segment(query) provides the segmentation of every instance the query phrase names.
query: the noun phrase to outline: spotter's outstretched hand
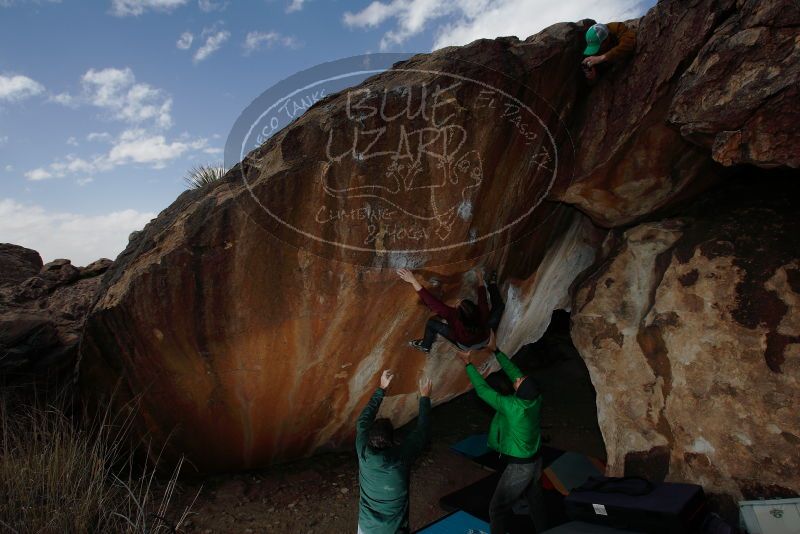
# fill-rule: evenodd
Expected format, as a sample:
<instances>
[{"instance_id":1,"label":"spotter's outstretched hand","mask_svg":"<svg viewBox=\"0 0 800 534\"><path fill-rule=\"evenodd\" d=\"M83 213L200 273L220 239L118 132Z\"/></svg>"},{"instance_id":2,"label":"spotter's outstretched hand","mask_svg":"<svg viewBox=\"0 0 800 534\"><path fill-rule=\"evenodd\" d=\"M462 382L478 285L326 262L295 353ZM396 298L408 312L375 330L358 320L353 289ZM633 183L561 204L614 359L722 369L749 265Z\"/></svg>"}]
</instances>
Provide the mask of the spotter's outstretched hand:
<instances>
[{"instance_id":1,"label":"spotter's outstretched hand","mask_svg":"<svg viewBox=\"0 0 800 534\"><path fill-rule=\"evenodd\" d=\"M420 396L425 397L430 397L432 389L432 381L426 376L422 376L419 381L419 388Z\"/></svg>"},{"instance_id":2,"label":"spotter's outstretched hand","mask_svg":"<svg viewBox=\"0 0 800 534\"><path fill-rule=\"evenodd\" d=\"M456 351L456 354L459 359L466 365L470 364L472 359L472 355L473 351L462 351L458 350L460 351Z\"/></svg>"},{"instance_id":3,"label":"spotter's outstretched hand","mask_svg":"<svg viewBox=\"0 0 800 534\"><path fill-rule=\"evenodd\" d=\"M472 363L473 355L482 353L489 356L493 354L497 350L496 337L494 331L490 331L489 341L485 347L480 349L468 351L456 351L456 354L461 361L466 365Z\"/></svg>"},{"instance_id":4,"label":"spotter's outstretched hand","mask_svg":"<svg viewBox=\"0 0 800 534\"><path fill-rule=\"evenodd\" d=\"M394 373L388 369L383 371L380 380L380 387L385 390L388 388L391 382L394 377Z\"/></svg>"}]
</instances>

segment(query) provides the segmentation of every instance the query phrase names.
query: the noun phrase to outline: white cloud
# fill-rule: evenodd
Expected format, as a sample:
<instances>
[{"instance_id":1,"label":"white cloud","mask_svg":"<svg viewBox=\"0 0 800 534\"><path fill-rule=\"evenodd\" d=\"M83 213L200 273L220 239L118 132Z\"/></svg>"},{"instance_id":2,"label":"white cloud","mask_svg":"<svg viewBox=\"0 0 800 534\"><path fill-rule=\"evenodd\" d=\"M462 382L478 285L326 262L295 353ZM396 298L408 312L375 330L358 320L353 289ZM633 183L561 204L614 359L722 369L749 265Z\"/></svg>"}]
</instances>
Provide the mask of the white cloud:
<instances>
[{"instance_id":1,"label":"white cloud","mask_svg":"<svg viewBox=\"0 0 800 534\"><path fill-rule=\"evenodd\" d=\"M387 4L377 1L373 1L365 8L358 13L345 12L343 18L345 24L354 27L374 27L382 23L390 18L399 14L403 9L402 1L396 0Z\"/></svg>"},{"instance_id":2,"label":"white cloud","mask_svg":"<svg viewBox=\"0 0 800 534\"><path fill-rule=\"evenodd\" d=\"M0 136L0 146L4 145L8 142L9 138L7 135L5 136Z\"/></svg>"},{"instance_id":3,"label":"white cloud","mask_svg":"<svg viewBox=\"0 0 800 534\"><path fill-rule=\"evenodd\" d=\"M172 100L162 91L144 83L136 83L135 77L131 69L104 68L99 70L91 69L84 74L81 80L83 88L83 98L91 104L110 112L114 118L133 124L138 124L152 120L156 127L167 128L172 124L171 112Z\"/></svg>"},{"instance_id":4,"label":"white cloud","mask_svg":"<svg viewBox=\"0 0 800 534\"><path fill-rule=\"evenodd\" d=\"M34 3L32 4L53 3L60 3L62 0L0 0L0 7L10 7L19 4Z\"/></svg>"},{"instance_id":5,"label":"white cloud","mask_svg":"<svg viewBox=\"0 0 800 534\"><path fill-rule=\"evenodd\" d=\"M84 177L76 180L77 184L82 187L94 181L95 180L91 177Z\"/></svg>"},{"instance_id":6,"label":"white cloud","mask_svg":"<svg viewBox=\"0 0 800 534\"><path fill-rule=\"evenodd\" d=\"M212 54L218 50L230 36L230 32L222 30L224 31L214 31L207 36L205 42L196 52L194 56L194 62L197 63L206 59Z\"/></svg>"},{"instance_id":7,"label":"white cloud","mask_svg":"<svg viewBox=\"0 0 800 534\"><path fill-rule=\"evenodd\" d=\"M155 134L142 129L130 129L123 132L113 143L108 153L91 156L87 159L70 154L63 159L55 161L46 166L27 171L24 175L29 181L40 181L52 178L62 178L66 176L92 176L99 173L110 171L117 167L132 164L145 165L155 169L162 169L170 162L189 154L205 151L208 147L208 140L204 138L193 139L188 136L182 136L178 139L169 141L162 134ZM98 137L107 138L102 134L89 134Z\"/></svg>"},{"instance_id":8,"label":"white cloud","mask_svg":"<svg viewBox=\"0 0 800 534\"><path fill-rule=\"evenodd\" d=\"M26 76L20 75L0 75L0 101L19 101L42 93L45 89L41 84Z\"/></svg>"},{"instance_id":9,"label":"white cloud","mask_svg":"<svg viewBox=\"0 0 800 534\"><path fill-rule=\"evenodd\" d=\"M79 185L85 185L98 174L108 172L121 166L138 165L156 169L164 168L170 161L201 154L209 147L207 138L194 138L187 133L171 140L162 133L172 125L171 109L172 99L162 91L145 83L137 82L131 68L89 69L81 78L81 94L73 100L83 105L92 105L106 112L112 118L123 122L128 126L119 135L106 132L92 132L85 137L89 143L102 143L100 151L90 155L80 156L69 154L50 163L27 171L23 174L30 182L67 177L74 178ZM68 145L79 146L79 141L75 136L67 140ZM99 145L94 145L93 150L97 150Z\"/></svg>"},{"instance_id":10,"label":"white cloud","mask_svg":"<svg viewBox=\"0 0 800 534\"><path fill-rule=\"evenodd\" d=\"M380 44L382 51L402 44L409 38L420 33L437 21L443 22L435 30L434 49L454 45L464 45L477 39L514 35L525 38L556 22L575 21L589 17L601 21L625 20L643 14L639 0L609 0L599 3L594 0L575 0L568 2L554 2L546 0L392 0L385 2L375 0L357 13L345 12L343 19L347 26L359 28L372 28L393 20L395 26L383 35ZM446 16L447 22L441 21Z\"/></svg>"},{"instance_id":11,"label":"white cloud","mask_svg":"<svg viewBox=\"0 0 800 534\"><path fill-rule=\"evenodd\" d=\"M61 178L68 175L75 174L93 174L98 172L107 171L113 167L106 156L95 156L89 160L70 154L65 159L56 161L45 167L41 167L25 172L24 175L29 181L40 181L55 178Z\"/></svg>"},{"instance_id":12,"label":"white cloud","mask_svg":"<svg viewBox=\"0 0 800 534\"><path fill-rule=\"evenodd\" d=\"M140 15L146 11L151 10L169 12L186 4L189 0L112 0L111 13L116 16L136 16Z\"/></svg>"},{"instance_id":13,"label":"white cloud","mask_svg":"<svg viewBox=\"0 0 800 534\"><path fill-rule=\"evenodd\" d=\"M287 6L286 11L288 13L299 11L303 8L305 1L306 0L292 0L290 4Z\"/></svg>"},{"instance_id":14,"label":"white cloud","mask_svg":"<svg viewBox=\"0 0 800 534\"><path fill-rule=\"evenodd\" d=\"M165 92L146 83L137 82L133 71L129 68L104 68L102 69L89 69L81 78L81 92L76 95L61 93L50 96L48 100L74 108L88 104L102 109L108 113L109 117L137 126L149 121L157 128L169 128L172 124L171 109L173 100Z\"/></svg>"},{"instance_id":15,"label":"white cloud","mask_svg":"<svg viewBox=\"0 0 800 534\"><path fill-rule=\"evenodd\" d=\"M156 214L129 209L98 215L89 215L66 212L49 211L38 205L25 205L10 199L0 199L0 233L5 241L17 244L37 250L46 262L58 258L70 258L75 265L85 265L101 257L115 258L127 245L127 238L131 232L142 229Z\"/></svg>"},{"instance_id":16,"label":"white cloud","mask_svg":"<svg viewBox=\"0 0 800 534\"><path fill-rule=\"evenodd\" d=\"M198 6L201 11L205 12L222 11L227 8L228 3L227 1L223 2L216 2L213 0L198 0Z\"/></svg>"},{"instance_id":17,"label":"white cloud","mask_svg":"<svg viewBox=\"0 0 800 534\"><path fill-rule=\"evenodd\" d=\"M176 43L177 48L183 50L188 50L191 46L193 42L194 38L193 34L189 31L182 33L180 37Z\"/></svg>"},{"instance_id":18,"label":"white cloud","mask_svg":"<svg viewBox=\"0 0 800 534\"><path fill-rule=\"evenodd\" d=\"M171 160L175 159L192 150L201 150L207 146L207 139L199 139L192 141L176 141L168 142L163 135L153 135L141 130L131 130L123 133L119 141L111 150L108 155L108 161L115 166L132 163L141 164L147 164L155 168L162 168Z\"/></svg>"},{"instance_id":19,"label":"white cloud","mask_svg":"<svg viewBox=\"0 0 800 534\"><path fill-rule=\"evenodd\" d=\"M274 44L279 44L288 48L295 48L299 46L298 41L292 36L285 36L275 31L263 32L252 31L247 34L242 46L245 50L245 54L249 54L260 49L264 46L271 48Z\"/></svg>"},{"instance_id":20,"label":"white cloud","mask_svg":"<svg viewBox=\"0 0 800 534\"><path fill-rule=\"evenodd\" d=\"M32 181L39 181L51 178L53 175L44 168L37 168L32 170L25 173L26 178Z\"/></svg>"},{"instance_id":21,"label":"white cloud","mask_svg":"<svg viewBox=\"0 0 800 534\"><path fill-rule=\"evenodd\" d=\"M95 142L108 141L112 136L107 132L92 132L87 135L86 139L91 142Z\"/></svg>"},{"instance_id":22,"label":"white cloud","mask_svg":"<svg viewBox=\"0 0 800 534\"><path fill-rule=\"evenodd\" d=\"M5 171L8 172L12 172L14 169L13 165L9 165L11 164L5 166Z\"/></svg>"},{"instance_id":23,"label":"white cloud","mask_svg":"<svg viewBox=\"0 0 800 534\"><path fill-rule=\"evenodd\" d=\"M67 93L59 93L48 96L48 101L57 103L65 106L72 107L76 107L77 103L74 97Z\"/></svg>"},{"instance_id":24,"label":"white cloud","mask_svg":"<svg viewBox=\"0 0 800 534\"><path fill-rule=\"evenodd\" d=\"M52 176L58 177L62 177L67 174L82 173L93 173L99 170L107 170L111 167L106 163L102 157L96 157L91 161L69 154L65 161L58 161L50 164L49 171Z\"/></svg>"},{"instance_id":25,"label":"white cloud","mask_svg":"<svg viewBox=\"0 0 800 534\"><path fill-rule=\"evenodd\" d=\"M203 153L214 155L218 154L222 154L224 151L224 149L217 147L208 147L203 149Z\"/></svg>"}]
</instances>

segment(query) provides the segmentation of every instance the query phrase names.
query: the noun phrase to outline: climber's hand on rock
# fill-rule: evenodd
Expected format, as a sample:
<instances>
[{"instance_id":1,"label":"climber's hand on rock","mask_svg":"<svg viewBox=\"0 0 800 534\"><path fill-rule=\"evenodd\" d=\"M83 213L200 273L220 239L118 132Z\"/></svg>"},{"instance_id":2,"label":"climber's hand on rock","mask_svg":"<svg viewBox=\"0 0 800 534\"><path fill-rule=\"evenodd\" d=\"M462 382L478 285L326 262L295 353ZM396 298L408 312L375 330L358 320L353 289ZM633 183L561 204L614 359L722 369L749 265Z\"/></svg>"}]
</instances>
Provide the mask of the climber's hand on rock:
<instances>
[{"instance_id":1,"label":"climber's hand on rock","mask_svg":"<svg viewBox=\"0 0 800 534\"><path fill-rule=\"evenodd\" d=\"M398 276L405 282L412 283L416 281L414 274L410 270L406 269L398 269L397 272Z\"/></svg>"},{"instance_id":2,"label":"climber's hand on rock","mask_svg":"<svg viewBox=\"0 0 800 534\"><path fill-rule=\"evenodd\" d=\"M388 369L383 371L380 380L380 387L385 390L388 388L395 374L390 370Z\"/></svg>"},{"instance_id":3,"label":"climber's hand on rock","mask_svg":"<svg viewBox=\"0 0 800 534\"><path fill-rule=\"evenodd\" d=\"M582 64L587 67L593 67L596 65L605 61L605 55L598 56L590 56L586 58L582 61Z\"/></svg>"},{"instance_id":4,"label":"climber's hand on rock","mask_svg":"<svg viewBox=\"0 0 800 534\"><path fill-rule=\"evenodd\" d=\"M410 270L406 269L401 269L397 270L398 276L404 281L410 283L416 291L419 291L422 287L420 283L417 280L414 274Z\"/></svg>"},{"instance_id":5,"label":"climber's hand on rock","mask_svg":"<svg viewBox=\"0 0 800 534\"><path fill-rule=\"evenodd\" d=\"M432 389L432 384L431 380L426 376L422 376L419 381L419 388L420 396L425 397L430 397Z\"/></svg>"}]
</instances>

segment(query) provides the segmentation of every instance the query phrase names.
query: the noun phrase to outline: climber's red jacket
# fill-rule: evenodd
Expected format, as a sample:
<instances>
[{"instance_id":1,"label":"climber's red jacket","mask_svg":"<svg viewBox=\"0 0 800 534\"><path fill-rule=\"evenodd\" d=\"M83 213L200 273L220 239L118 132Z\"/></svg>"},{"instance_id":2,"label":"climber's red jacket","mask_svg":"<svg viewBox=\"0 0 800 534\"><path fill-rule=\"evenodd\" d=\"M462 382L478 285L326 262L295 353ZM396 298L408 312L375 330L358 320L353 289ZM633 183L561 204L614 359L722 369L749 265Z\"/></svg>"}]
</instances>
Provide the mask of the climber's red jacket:
<instances>
[{"instance_id":1,"label":"climber's red jacket","mask_svg":"<svg viewBox=\"0 0 800 534\"><path fill-rule=\"evenodd\" d=\"M462 345L469 346L475 345L486 341L489 336L489 329L486 325L490 314L486 293L486 288L482 285L477 287L478 300L477 304L479 309L481 323L483 326L475 332L469 332L460 319L458 309L447 305L443 303L433 295L424 287L419 290L418 294L427 307L437 315L446 321L450 327L453 339Z\"/></svg>"}]
</instances>

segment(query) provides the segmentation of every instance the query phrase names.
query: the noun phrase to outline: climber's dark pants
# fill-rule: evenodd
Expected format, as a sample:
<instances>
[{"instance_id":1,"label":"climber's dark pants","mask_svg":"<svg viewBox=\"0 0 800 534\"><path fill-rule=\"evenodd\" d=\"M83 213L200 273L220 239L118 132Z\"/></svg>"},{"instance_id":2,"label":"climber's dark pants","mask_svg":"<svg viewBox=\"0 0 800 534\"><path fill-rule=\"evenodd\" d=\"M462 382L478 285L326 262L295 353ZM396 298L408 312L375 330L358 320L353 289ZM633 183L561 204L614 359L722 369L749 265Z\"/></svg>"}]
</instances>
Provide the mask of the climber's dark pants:
<instances>
[{"instance_id":1,"label":"climber's dark pants","mask_svg":"<svg viewBox=\"0 0 800 534\"><path fill-rule=\"evenodd\" d=\"M496 333L498 327L502 318L505 307L505 303L504 303L498 287L496 283L490 283L488 287L491 305L489 317L487 322L487 326Z\"/></svg>"},{"instance_id":2,"label":"climber's dark pants","mask_svg":"<svg viewBox=\"0 0 800 534\"><path fill-rule=\"evenodd\" d=\"M425 332L422 344L422 346L429 351L438 334L455 344L457 342L453 339L452 330L448 324L433 317L427 320L425 328Z\"/></svg>"},{"instance_id":3,"label":"climber's dark pants","mask_svg":"<svg viewBox=\"0 0 800 534\"><path fill-rule=\"evenodd\" d=\"M452 328L448 324L441 320L432 317L427 321L422 346L429 351L438 335L443 337L454 344L463 347L463 345L454 339ZM497 284L489 284L488 287L491 303L490 311L487 326L495 332L502 318L505 306Z\"/></svg>"},{"instance_id":4,"label":"climber's dark pants","mask_svg":"<svg viewBox=\"0 0 800 534\"><path fill-rule=\"evenodd\" d=\"M546 519L541 485L540 481L542 470L542 457L533 462L527 463L509 463L503 472L490 503L491 534L505 534L507 522L513 513L513 505L520 498L526 498L529 506L529 511L537 533L544 532Z\"/></svg>"}]
</instances>

